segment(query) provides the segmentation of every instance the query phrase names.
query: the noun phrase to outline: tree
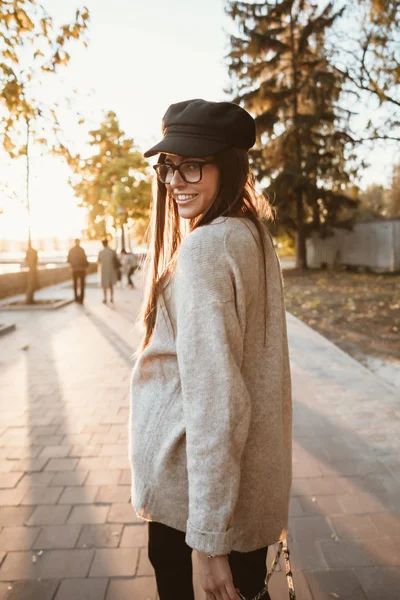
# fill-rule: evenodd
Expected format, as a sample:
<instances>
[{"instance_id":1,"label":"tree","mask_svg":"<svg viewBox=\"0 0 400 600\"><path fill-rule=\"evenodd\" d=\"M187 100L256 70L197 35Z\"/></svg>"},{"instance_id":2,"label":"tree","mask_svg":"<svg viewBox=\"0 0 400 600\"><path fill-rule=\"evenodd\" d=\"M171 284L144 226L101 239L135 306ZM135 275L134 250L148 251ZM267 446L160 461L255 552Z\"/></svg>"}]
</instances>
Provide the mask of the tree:
<instances>
[{"instance_id":1,"label":"tree","mask_svg":"<svg viewBox=\"0 0 400 600\"><path fill-rule=\"evenodd\" d=\"M350 112L339 107L344 75L329 62L324 45L326 31L343 12L333 10L333 2L329 2L322 11L304 0L282 0L264 3L236 1L228 1L227 12L237 24L238 34L231 37L231 48L228 66L237 100L256 116L257 144L252 154L252 163L258 180L263 183L268 180L266 191L276 197L279 222L287 231L296 233L296 265L306 269L306 237L312 231L319 231L321 235L328 235L334 225L350 225L351 219L347 211L356 205L356 201L342 192L350 182L354 167L350 163L356 158L351 153L354 144L347 127Z\"/></svg>"},{"instance_id":2,"label":"tree","mask_svg":"<svg viewBox=\"0 0 400 600\"><path fill-rule=\"evenodd\" d=\"M396 164L393 168L391 183L391 187L388 191L387 198L387 215L390 217L400 217L400 164Z\"/></svg>"},{"instance_id":3,"label":"tree","mask_svg":"<svg viewBox=\"0 0 400 600\"><path fill-rule=\"evenodd\" d=\"M148 164L136 148L132 139L126 137L120 126L115 113L109 111L98 129L89 132L89 146L95 149L95 153L88 157L84 158L80 155L72 155L64 148L64 154L74 174L70 181L76 195L81 201L81 206L87 208L89 217L88 236L92 238L107 237L107 221L111 219L115 227L121 226L122 232L122 247L124 247L124 225L128 224L137 219L148 219L151 199L151 185L147 171Z\"/></svg>"},{"instance_id":4,"label":"tree","mask_svg":"<svg viewBox=\"0 0 400 600\"><path fill-rule=\"evenodd\" d=\"M367 217L383 217L386 213L386 191L383 185L372 184L367 187L365 191L360 194L360 209L361 215L365 215Z\"/></svg>"},{"instance_id":5,"label":"tree","mask_svg":"<svg viewBox=\"0 0 400 600\"><path fill-rule=\"evenodd\" d=\"M375 100L375 110L371 111L371 117L368 122L366 131L362 135L362 139L367 141L381 139L400 141L400 0L359 0L355 2L341 1L345 9L344 16L348 25L340 24L333 37L333 44L336 56L336 64L341 70L352 91L359 100L368 104L371 100ZM351 27L351 35L348 34Z\"/></svg>"},{"instance_id":6,"label":"tree","mask_svg":"<svg viewBox=\"0 0 400 600\"><path fill-rule=\"evenodd\" d=\"M0 139L7 153L12 157L26 153L25 124L30 123L30 133L34 138L37 133L34 126L40 119L48 117L55 128L59 126L54 104L45 105L35 98L35 87L41 83L41 78L50 73L56 73L59 67L68 65L70 57L67 49L71 41L79 40L88 25L89 15L87 8L75 11L75 20L56 29L51 16L34 0L0 0L0 133ZM41 137L36 141L44 141Z\"/></svg>"},{"instance_id":7,"label":"tree","mask_svg":"<svg viewBox=\"0 0 400 600\"><path fill-rule=\"evenodd\" d=\"M26 155L26 207L29 215L29 170L30 144L34 141L45 144L47 138L43 128L47 122L51 124L52 133L57 134L60 128L56 113L56 104L50 100L46 105L35 98L35 87L42 83L41 78L50 73L55 74L59 67L67 65L70 59L67 49L69 42L79 39L87 27L89 16L88 9L76 10L74 22L55 29L50 15L34 0L0 0L0 143L11 158ZM29 224L27 260L28 270L26 303L33 304L37 278L37 254L34 260L35 251L32 247Z\"/></svg>"}]
</instances>

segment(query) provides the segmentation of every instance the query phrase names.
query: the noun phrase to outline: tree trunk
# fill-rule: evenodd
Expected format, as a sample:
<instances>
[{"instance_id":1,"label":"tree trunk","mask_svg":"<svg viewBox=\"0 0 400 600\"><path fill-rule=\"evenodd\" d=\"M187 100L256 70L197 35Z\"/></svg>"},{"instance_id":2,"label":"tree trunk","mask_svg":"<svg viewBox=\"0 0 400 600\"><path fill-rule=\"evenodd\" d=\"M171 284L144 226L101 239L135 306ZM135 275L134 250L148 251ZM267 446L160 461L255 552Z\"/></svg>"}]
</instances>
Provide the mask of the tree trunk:
<instances>
[{"instance_id":1,"label":"tree trunk","mask_svg":"<svg viewBox=\"0 0 400 600\"><path fill-rule=\"evenodd\" d=\"M290 27L291 49L292 74L293 80L293 123L295 127L296 147L296 164L298 176L302 175L302 147L299 129L297 124L298 114L298 80L297 51L294 30L295 26L293 14L291 6L290 13ZM304 214L302 192L297 190L295 193L297 227L296 242L296 268L303 269L307 268L304 223Z\"/></svg>"},{"instance_id":2,"label":"tree trunk","mask_svg":"<svg viewBox=\"0 0 400 600\"><path fill-rule=\"evenodd\" d=\"M37 266L31 264L27 273L27 277L26 300L26 304L34 304L34 294L37 288Z\"/></svg>"},{"instance_id":3,"label":"tree trunk","mask_svg":"<svg viewBox=\"0 0 400 600\"><path fill-rule=\"evenodd\" d=\"M124 223L122 223L121 226L121 250L126 250L125 241L125 232Z\"/></svg>"},{"instance_id":4,"label":"tree trunk","mask_svg":"<svg viewBox=\"0 0 400 600\"><path fill-rule=\"evenodd\" d=\"M296 195L297 228L298 227L296 234L296 268L301 269L307 269L306 239L305 235L304 226L304 216L303 205L302 192L298 191Z\"/></svg>"}]
</instances>

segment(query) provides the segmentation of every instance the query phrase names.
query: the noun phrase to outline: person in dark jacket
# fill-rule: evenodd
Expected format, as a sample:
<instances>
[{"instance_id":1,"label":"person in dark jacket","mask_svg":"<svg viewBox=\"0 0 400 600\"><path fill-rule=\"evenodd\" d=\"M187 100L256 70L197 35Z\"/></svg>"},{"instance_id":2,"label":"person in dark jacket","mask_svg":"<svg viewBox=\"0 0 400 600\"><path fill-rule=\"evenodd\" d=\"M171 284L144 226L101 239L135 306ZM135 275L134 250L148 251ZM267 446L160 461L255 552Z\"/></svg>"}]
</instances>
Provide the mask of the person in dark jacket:
<instances>
[{"instance_id":1,"label":"person in dark jacket","mask_svg":"<svg viewBox=\"0 0 400 600\"><path fill-rule=\"evenodd\" d=\"M83 304L85 288L85 281L88 263L87 257L84 249L80 245L80 240L75 238L75 245L69 252L67 262L69 262L72 268L74 296L76 302Z\"/></svg>"}]
</instances>

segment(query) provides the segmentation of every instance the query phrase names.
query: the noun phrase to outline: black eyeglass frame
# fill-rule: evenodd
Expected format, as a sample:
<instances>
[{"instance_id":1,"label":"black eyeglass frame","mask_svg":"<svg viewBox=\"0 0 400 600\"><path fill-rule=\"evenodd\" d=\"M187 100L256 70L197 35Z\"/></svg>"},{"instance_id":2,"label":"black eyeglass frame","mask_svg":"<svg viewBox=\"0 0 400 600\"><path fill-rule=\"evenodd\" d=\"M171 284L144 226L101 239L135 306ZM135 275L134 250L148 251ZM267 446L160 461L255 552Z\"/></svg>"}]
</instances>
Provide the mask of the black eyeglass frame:
<instances>
[{"instance_id":1,"label":"black eyeglass frame","mask_svg":"<svg viewBox=\"0 0 400 600\"><path fill-rule=\"evenodd\" d=\"M161 183L168 185L170 184L162 180L160 177L158 169L161 167L167 167L172 169L173 173L171 179L172 180L174 176L176 171L178 171L181 178L187 183L198 183L202 180L203 174L203 166L210 164L215 164L215 160L207 161L203 161L187 160L182 162L178 164L180 165L175 165L171 163L158 163L152 166L156 172L157 177ZM185 164L194 164L199 165L200 171L200 178L196 181L187 181L187 180L180 170L180 167Z\"/></svg>"}]
</instances>

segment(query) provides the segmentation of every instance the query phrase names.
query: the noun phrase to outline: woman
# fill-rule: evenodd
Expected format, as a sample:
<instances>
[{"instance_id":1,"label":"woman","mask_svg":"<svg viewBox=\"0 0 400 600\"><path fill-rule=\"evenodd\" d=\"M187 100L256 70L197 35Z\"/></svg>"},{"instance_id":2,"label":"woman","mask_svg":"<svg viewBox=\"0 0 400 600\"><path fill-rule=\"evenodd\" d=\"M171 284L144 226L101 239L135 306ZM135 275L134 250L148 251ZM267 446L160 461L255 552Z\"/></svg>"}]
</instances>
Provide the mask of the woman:
<instances>
[{"instance_id":1,"label":"woman","mask_svg":"<svg viewBox=\"0 0 400 600\"><path fill-rule=\"evenodd\" d=\"M110 302L114 304L114 287L118 280L118 274L119 260L115 251L108 246L108 239L103 239L102 241L103 249L99 252L98 259L98 263L100 274L100 281L103 292L103 303L107 304L107 290L109 290L110 296Z\"/></svg>"},{"instance_id":2,"label":"woman","mask_svg":"<svg viewBox=\"0 0 400 600\"><path fill-rule=\"evenodd\" d=\"M200 581L208 600L239 600L238 591L249 600L265 586L267 547L286 535L291 478L291 390L285 316L280 268L270 236L261 219L272 212L265 200L263 214L253 187L247 151L255 142L255 120L243 109L233 103L192 100L171 105L163 119L163 140L144 155L160 154L156 170L158 181L152 216L151 269L143 315L145 335L132 376L132 397L130 421L130 455L133 473L132 502L138 516L149 521L149 558L155 570L160 600L193 600L191 550L197 551Z\"/></svg>"}]
</instances>

